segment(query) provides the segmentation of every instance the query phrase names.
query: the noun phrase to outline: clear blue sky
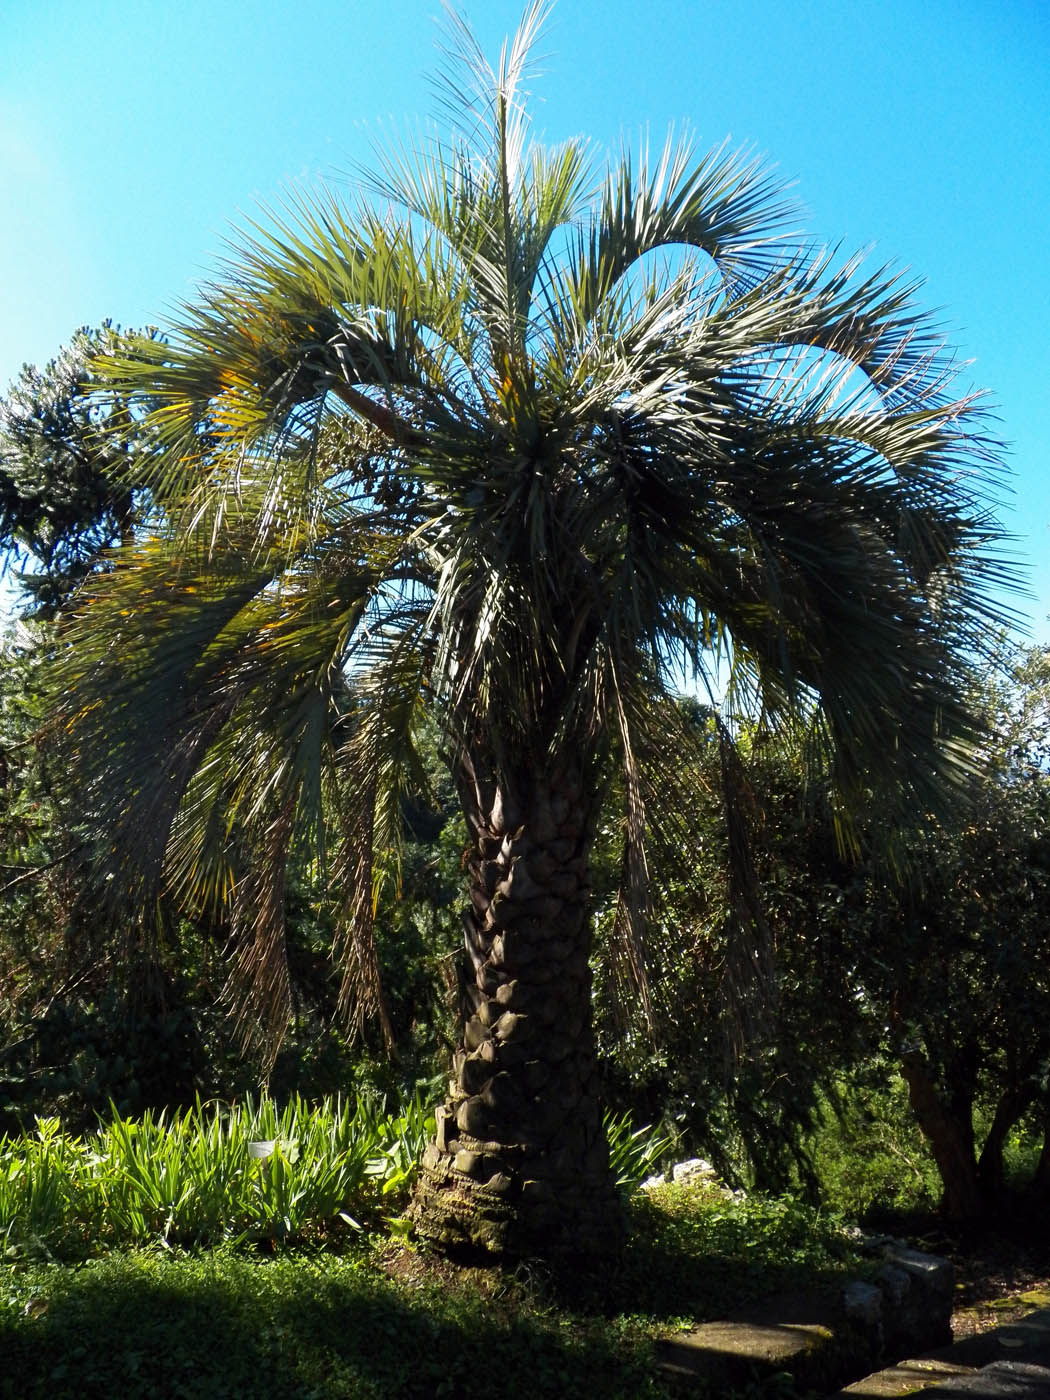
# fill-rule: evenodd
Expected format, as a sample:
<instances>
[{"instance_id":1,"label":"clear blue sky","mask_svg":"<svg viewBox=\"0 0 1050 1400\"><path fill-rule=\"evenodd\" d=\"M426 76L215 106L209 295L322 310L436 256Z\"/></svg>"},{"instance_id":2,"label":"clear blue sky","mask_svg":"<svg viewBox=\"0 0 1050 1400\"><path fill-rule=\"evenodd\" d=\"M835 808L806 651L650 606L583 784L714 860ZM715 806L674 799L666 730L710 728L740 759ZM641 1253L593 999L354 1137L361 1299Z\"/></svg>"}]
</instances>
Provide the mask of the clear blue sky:
<instances>
[{"instance_id":1,"label":"clear blue sky","mask_svg":"<svg viewBox=\"0 0 1050 1400\"><path fill-rule=\"evenodd\" d=\"M688 120L704 146L730 140L763 151L795 185L813 235L907 266L926 279L925 297L966 359L970 381L991 389L1015 476L1015 496L1002 515L1030 572L1031 599L1020 601L1036 640L1050 641L1050 385L1047 325L1050 318L1050 4L1041 0L559 0L547 35L545 73L535 84L537 131L551 141L584 132L605 147L648 126L661 140L669 122ZM231 222L280 197L290 183L340 175L368 155L369 141L392 122L402 128L433 110L426 75L436 67L438 0L0 0L0 392L24 361L44 362L77 327L110 317L126 326L161 323L209 270ZM519 0L471 0L464 8L492 53L520 15Z\"/></svg>"}]
</instances>

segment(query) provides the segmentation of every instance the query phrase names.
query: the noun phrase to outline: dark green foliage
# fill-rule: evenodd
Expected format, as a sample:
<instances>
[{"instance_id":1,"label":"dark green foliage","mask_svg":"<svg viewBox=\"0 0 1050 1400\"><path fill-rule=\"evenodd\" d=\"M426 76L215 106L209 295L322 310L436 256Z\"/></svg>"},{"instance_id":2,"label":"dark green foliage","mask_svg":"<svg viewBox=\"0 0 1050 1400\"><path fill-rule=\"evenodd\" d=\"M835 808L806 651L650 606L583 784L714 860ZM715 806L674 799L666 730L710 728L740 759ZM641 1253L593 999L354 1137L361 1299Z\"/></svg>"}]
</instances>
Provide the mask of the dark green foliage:
<instances>
[{"instance_id":1,"label":"dark green foliage","mask_svg":"<svg viewBox=\"0 0 1050 1400\"><path fill-rule=\"evenodd\" d=\"M130 998L125 991L101 989L97 1001L75 995L53 1000L41 1011L9 1026L10 1041L3 1051L0 1073L0 1132L16 1132L38 1113L56 1112L72 1131L87 1129L112 1102L123 1113L137 1113L147 1108L188 1102L208 1072L196 1018L184 1000L151 1005Z\"/></svg>"},{"instance_id":2,"label":"dark green foliage","mask_svg":"<svg viewBox=\"0 0 1050 1400\"><path fill-rule=\"evenodd\" d=\"M622 773L619 950L646 1004L647 845L663 831L683 849L685 786L702 758L689 725L667 726L682 673L714 684L725 674L733 700L774 727L809 720L845 806L877 778L901 801L943 802L974 724L959 697L1009 581L989 507L998 461L975 398L951 399L951 361L902 277L800 247L783 193L757 162L671 138L660 155L596 157L580 140L547 150L530 143L525 95L530 61L548 6L530 3L501 69L490 69L464 22L450 17L449 131L418 150L394 148L349 199L327 194L244 238L165 343L137 343L111 367L107 391L141 406L150 436L148 481L158 519L128 544L71 619L54 685L67 748L100 831L99 861L134 906L151 906L166 883L230 908L245 1016L275 1043L291 1012L283 929L285 871L302 843L330 844L345 1002L392 1038L375 959L374 890L396 844L404 797L416 800L420 720L428 710L441 726L473 841L484 823L526 807L536 773L578 766L582 825L599 821L608 767ZM735 876L733 959L745 938L743 879Z\"/></svg>"},{"instance_id":3,"label":"dark green foliage","mask_svg":"<svg viewBox=\"0 0 1050 1400\"><path fill-rule=\"evenodd\" d=\"M886 1022L916 1109L944 1176L946 1209L958 1218L996 1210L1005 1194L1003 1148L1016 1126L1027 1119L1042 1137L1050 1121L1050 859L1050 652L1043 648L1015 656L1002 680L989 685L984 701L992 730L989 771L973 784L970 801L954 828L930 824L912 843L913 867L897 900L872 899L871 943L884 952L864 963L865 988ZM1050 1181L1037 1178L1033 1185L1045 1198Z\"/></svg>"},{"instance_id":4,"label":"dark green foliage","mask_svg":"<svg viewBox=\"0 0 1050 1400\"><path fill-rule=\"evenodd\" d=\"M794 1199L753 1196L734 1200L702 1188L670 1185L635 1198L633 1205L634 1232L623 1278L616 1283L627 1308L656 1317L679 1315L690 1320L724 1316L742 1303L779 1290L813 1288L848 1267L858 1268L856 1253L834 1217Z\"/></svg>"},{"instance_id":5,"label":"dark green foliage","mask_svg":"<svg viewBox=\"0 0 1050 1400\"><path fill-rule=\"evenodd\" d=\"M728 834L724 812L712 795L695 802L696 860L709 900L699 909L682 898L674 869L656 866L653 876L668 887L671 919L663 942L675 995L661 1004L655 1044L637 1010L624 1026L603 1001L602 1041L611 1096L647 1120L671 1122L727 1175L780 1191L795 1182L859 1209L930 1201L932 1144L942 1172L941 1191L950 1214L989 1213L1008 1205L1004 1150L1017 1154L1027 1134L1027 1186L1045 1194L1050 1166L1035 1167L1045 1126L1050 1060L1050 716L1047 652L1039 649L1007 657L987 674L972 703L987 718L985 749L952 818L891 822L873 793L867 820L855 826L859 852L842 851L827 775L809 762L804 745L791 748L742 735L738 744L747 791L746 833L774 959L772 984L744 1039L735 1041L720 998L727 972ZM927 1141L900 1119L909 1094L901 1072L909 1079ZM718 767L713 754L707 784L714 795Z\"/></svg>"},{"instance_id":6,"label":"dark green foliage","mask_svg":"<svg viewBox=\"0 0 1050 1400\"><path fill-rule=\"evenodd\" d=\"M63 1397L181 1397L209 1400L260 1393L278 1400L391 1400L453 1399L475 1392L479 1377L500 1373L501 1395L532 1400L588 1400L597 1393L626 1400L666 1394L650 1374L646 1344L622 1339L615 1331L565 1314L520 1310L517 1302L445 1285L401 1286L354 1258L256 1262L219 1255L185 1260L140 1256L103 1262L72 1275L34 1277L51 1299L46 1315L30 1322L7 1308L1 1325L5 1364L0 1393L7 1400L59 1400ZM27 1295L23 1284L15 1295L19 1302Z\"/></svg>"},{"instance_id":7,"label":"dark green foliage","mask_svg":"<svg viewBox=\"0 0 1050 1400\"><path fill-rule=\"evenodd\" d=\"M27 364L0 403L0 550L11 551L28 608L39 616L50 616L64 603L85 575L99 564L106 550L130 538L142 511L135 457L144 448L140 431L125 402L111 397L105 405L93 392L97 382L96 358L126 351L138 335L123 332L108 321L99 329L81 328L42 370Z\"/></svg>"},{"instance_id":8,"label":"dark green foliage","mask_svg":"<svg viewBox=\"0 0 1050 1400\"><path fill-rule=\"evenodd\" d=\"M352 201L325 196L244 239L167 340L85 333L42 374L27 371L6 408L0 498L4 536L35 561L37 612L59 614L48 641L53 812L37 803L29 768L5 808L17 897L39 901L6 940L13 1102L175 1101L229 1070L208 1006L235 1010L253 1069L283 1092L351 1072L331 1028L340 1014L369 1053L401 1053L403 1077L427 1078L462 1009L473 1019L447 1106L457 1134L437 1147L441 1191L493 1166L479 1144L503 1143L515 1201L565 1137L577 1159L566 1179L605 1173L591 1043L589 939L597 915L600 1038L607 1084L706 1149L720 1167L777 1188L813 1178L804 1138L845 1073L880 1048L893 1048L929 1125L946 1093L958 1128L999 1087L989 1141L1045 1100L1044 976L1018 980L1045 945L1035 858L997 799L1039 787L1039 765L1012 759L991 779L975 777L974 747L986 738L969 691L1011 579L989 504L998 455L975 397L951 398L952 363L900 275L813 253L783 231L794 216L760 165L671 139L657 160L529 145L524 81L547 6L535 0L497 73L452 15L451 131L419 151L394 149ZM867 835L921 813L903 887L866 853ZM979 907L1008 836L1019 856L1000 891L1012 938L991 940ZM949 823L954 799L989 782L993 809L964 838ZM721 714L674 702L683 675L727 693ZM468 845L467 977L453 914ZM435 733L454 783L435 793ZM855 868L835 853L835 840L866 855ZM329 946L342 972L338 990L323 969ZM72 860L89 847L93 884Z\"/></svg>"},{"instance_id":9,"label":"dark green foliage","mask_svg":"<svg viewBox=\"0 0 1050 1400\"><path fill-rule=\"evenodd\" d=\"M944 1192L935 1164L909 1103L907 1088L891 1061L875 1055L848 1068L818 1096L818 1111L805 1143L822 1198L832 1209L851 1219L870 1219L877 1223L912 1215L931 1215Z\"/></svg>"},{"instance_id":10,"label":"dark green foliage","mask_svg":"<svg viewBox=\"0 0 1050 1400\"><path fill-rule=\"evenodd\" d=\"M290 873L286 895L286 939L292 994L292 1018L286 1042L271 1066L264 1047L246 1055L238 1045L226 1002L228 925L207 916L187 917L165 898L151 927L101 903L87 859L89 842L77 804L47 742L36 688L52 634L38 621L8 633L0 685L0 981L0 1131L16 1131L39 1114L59 1114L69 1129L86 1130L112 1101L123 1113L189 1105L197 1094L229 1098L267 1082L276 1096L336 1094L359 1083L396 1096L436 1074L439 1054L451 1036L455 950L460 942L454 908L460 885L461 825L449 816L449 796L435 752L428 757L433 803L405 809L402 876L383 885L377 934L396 1045L394 1064L373 1035L354 1045L338 1013L338 989L331 974L332 912L315 864L301 858Z\"/></svg>"},{"instance_id":11,"label":"dark green foliage","mask_svg":"<svg viewBox=\"0 0 1050 1400\"><path fill-rule=\"evenodd\" d=\"M636 1205L631 1243L620 1268L602 1280L551 1279L537 1272L449 1271L388 1247L377 1252L254 1258L223 1251L190 1256L144 1252L109 1257L78 1268L0 1268L0 1347L5 1357L0 1396L14 1400L171 1395L207 1400L251 1394L315 1400L426 1400L475 1394L480 1378L499 1377L500 1393L509 1400L663 1400L678 1392L653 1369L652 1343L666 1326L716 1315L804 1276L839 1280L860 1267L831 1220L791 1202L731 1202L692 1190L669 1188Z\"/></svg>"}]
</instances>

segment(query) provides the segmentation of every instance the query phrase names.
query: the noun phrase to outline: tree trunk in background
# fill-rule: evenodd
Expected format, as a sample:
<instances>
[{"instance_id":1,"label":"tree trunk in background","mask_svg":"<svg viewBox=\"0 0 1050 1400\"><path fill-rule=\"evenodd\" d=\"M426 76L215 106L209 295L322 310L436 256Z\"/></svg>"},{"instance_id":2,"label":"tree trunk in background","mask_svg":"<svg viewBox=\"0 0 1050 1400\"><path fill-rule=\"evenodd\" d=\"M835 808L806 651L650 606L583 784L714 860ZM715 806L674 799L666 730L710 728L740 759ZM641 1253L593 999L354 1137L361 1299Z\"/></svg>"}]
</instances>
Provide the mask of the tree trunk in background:
<instances>
[{"instance_id":1,"label":"tree trunk in background","mask_svg":"<svg viewBox=\"0 0 1050 1400\"><path fill-rule=\"evenodd\" d=\"M981 1190L988 1205L994 1208L1005 1196L1005 1174L1003 1151L1009 1132L1027 1111L1034 1097L1034 1089L1023 1087L1005 1092L997 1107L993 1120L985 1140L978 1163L978 1177Z\"/></svg>"},{"instance_id":2,"label":"tree trunk in background","mask_svg":"<svg viewBox=\"0 0 1050 1400\"><path fill-rule=\"evenodd\" d=\"M1048 1090L1043 1112L1043 1143L1036 1169L1031 1185L1033 1192L1044 1200L1050 1203L1050 1090Z\"/></svg>"},{"instance_id":3,"label":"tree trunk in background","mask_svg":"<svg viewBox=\"0 0 1050 1400\"><path fill-rule=\"evenodd\" d=\"M477 834L470 857L471 907L464 916L465 938L473 969L466 988L466 1024L454 1060L448 1100L437 1111L436 1137L425 1153L411 1214L419 1237L445 1251L519 1258L569 1259L578 1255L607 1256L619 1252L625 1235L624 1213L611 1176L597 1088L591 1005L588 805L579 773L556 772L522 775L511 790L505 783L496 788L490 805L471 774L478 800L463 803Z\"/></svg>"},{"instance_id":4,"label":"tree trunk in background","mask_svg":"<svg viewBox=\"0 0 1050 1400\"><path fill-rule=\"evenodd\" d=\"M916 1050L901 1053L902 1072L908 1085L911 1106L921 1129L929 1142L943 1185L942 1209L953 1222L961 1223L979 1220L985 1213L985 1205L979 1186L973 1146L972 1125L960 1124L942 1102L924 1056Z\"/></svg>"}]
</instances>

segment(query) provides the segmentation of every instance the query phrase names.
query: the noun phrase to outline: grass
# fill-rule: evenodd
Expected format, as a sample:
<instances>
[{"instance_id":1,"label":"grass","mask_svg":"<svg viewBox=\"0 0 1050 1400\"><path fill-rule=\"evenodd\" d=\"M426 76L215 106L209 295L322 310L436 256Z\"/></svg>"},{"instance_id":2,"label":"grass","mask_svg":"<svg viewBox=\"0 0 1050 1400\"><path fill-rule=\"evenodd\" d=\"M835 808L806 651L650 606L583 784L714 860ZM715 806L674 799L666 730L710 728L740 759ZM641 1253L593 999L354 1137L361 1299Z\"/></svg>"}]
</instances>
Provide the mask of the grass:
<instances>
[{"instance_id":1,"label":"grass","mask_svg":"<svg viewBox=\"0 0 1050 1400\"><path fill-rule=\"evenodd\" d=\"M0 1397L190 1397L201 1400L252 1393L309 1400L460 1396L498 1384L502 1400L604 1396L657 1400L675 1393L652 1367L652 1347L667 1332L783 1287L842 1275L857 1265L835 1220L796 1202L724 1198L716 1189L670 1186L630 1196L667 1147L666 1141L622 1118L606 1120L614 1173L629 1203L633 1232L622 1264L599 1275L549 1277L541 1270L462 1270L415 1253L385 1233L397 1221L432 1121L419 1098L393 1114L371 1104L248 1102L233 1109L199 1105L184 1115L113 1119L88 1138L69 1137L47 1119L29 1137L0 1141L0 1227L7 1251L0 1272Z\"/></svg>"},{"instance_id":2,"label":"grass","mask_svg":"<svg viewBox=\"0 0 1050 1400\"><path fill-rule=\"evenodd\" d=\"M200 1400L254 1393L280 1400L361 1400L464 1396L498 1387L502 1400L594 1400L660 1400L677 1392L653 1370L653 1342L685 1321L722 1314L736 1304L814 1273L840 1276L854 1265L832 1220L791 1202L727 1201L702 1189L667 1187L632 1201L633 1236L621 1267L601 1277L554 1280L534 1271L459 1270L391 1243L358 1235L342 1254L312 1247L264 1253L230 1246L190 1253L156 1246L69 1265L23 1261L0 1268L0 1398L189 1397Z\"/></svg>"},{"instance_id":3,"label":"grass","mask_svg":"<svg viewBox=\"0 0 1050 1400\"><path fill-rule=\"evenodd\" d=\"M568 1315L540 1309L525 1312L484 1290L444 1283L399 1283L387 1278L374 1260L324 1255L311 1259L285 1255L265 1262L223 1249L197 1257L162 1257L150 1252L95 1261L77 1270L30 1270L18 1283L15 1302L0 1318L5 1365L0 1394L13 1397L194 1397L199 1400L255 1394L310 1399L466 1396L498 1376L503 1396L660 1395L649 1387L644 1349L621 1344L618 1336L596 1325L574 1327ZM16 1316L27 1286L47 1301L47 1311L32 1319Z\"/></svg>"}]
</instances>

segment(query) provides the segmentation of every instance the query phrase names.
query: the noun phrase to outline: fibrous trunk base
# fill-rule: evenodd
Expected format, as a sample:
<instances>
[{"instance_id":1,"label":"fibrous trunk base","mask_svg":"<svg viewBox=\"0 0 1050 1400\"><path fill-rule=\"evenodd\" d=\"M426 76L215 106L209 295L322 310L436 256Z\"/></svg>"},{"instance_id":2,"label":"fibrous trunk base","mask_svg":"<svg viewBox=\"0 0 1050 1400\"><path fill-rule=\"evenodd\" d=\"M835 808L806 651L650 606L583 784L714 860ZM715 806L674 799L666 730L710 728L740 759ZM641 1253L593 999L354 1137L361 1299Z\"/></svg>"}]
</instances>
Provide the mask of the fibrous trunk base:
<instances>
[{"instance_id":1,"label":"fibrous trunk base","mask_svg":"<svg viewBox=\"0 0 1050 1400\"><path fill-rule=\"evenodd\" d=\"M412 1213L417 1236L422 1242L453 1256L498 1258L504 1260L542 1258L555 1263L618 1257L626 1238L623 1207L609 1180L589 1187L579 1182L555 1182L543 1176L517 1181L503 1173L494 1173L487 1183L479 1183L456 1169L453 1160L431 1156L423 1165Z\"/></svg>"},{"instance_id":2,"label":"fibrous trunk base","mask_svg":"<svg viewBox=\"0 0 1050 1400\"><path fill-rule=\"evenodd\" d=\"M471 905L463 921L471 971L465 990L468 1014L445 1104L437 1110L437 1132L425 1155L411 1215L419 1238L447 1252L552 1260L617 1254L625 1236L624 1212L612 1180L597 1090L591 1006L588 852L589 828L580 775L563 772L531 775L514 786L529 793L523 802L498 791L488 811L474 810L476 838L470 861Z\"/></svg>"}]
</instances>

